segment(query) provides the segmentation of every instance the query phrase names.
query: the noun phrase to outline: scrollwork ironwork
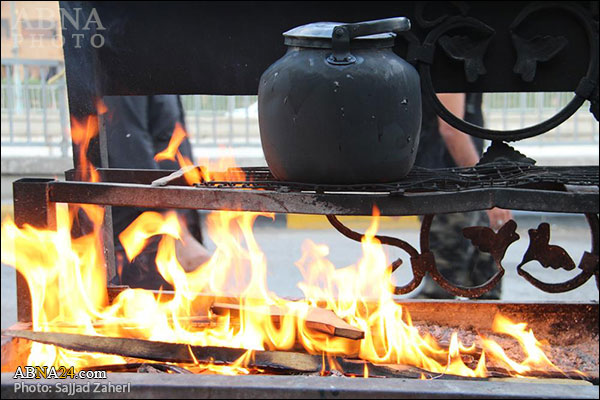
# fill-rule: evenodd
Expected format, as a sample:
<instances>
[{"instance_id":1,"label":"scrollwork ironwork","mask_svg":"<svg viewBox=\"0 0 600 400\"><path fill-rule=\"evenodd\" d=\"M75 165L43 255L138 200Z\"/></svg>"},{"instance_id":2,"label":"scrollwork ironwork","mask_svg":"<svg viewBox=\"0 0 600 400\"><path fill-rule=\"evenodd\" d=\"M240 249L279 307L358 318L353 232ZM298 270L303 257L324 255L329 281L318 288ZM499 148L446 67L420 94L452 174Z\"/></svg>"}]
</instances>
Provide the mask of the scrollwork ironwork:
<instances>
[{"instance_id":1,"label":"scrollwork ironwork","mask_svg":"<svg viewBox=\"0 0 600 400\"><path fill-rule=\"evenodd\" d=\"M582 77L572 100L552 117L533 126L507 131L488 129L471 124L457 117L446 109L437 97L431 75L431 66L438 43L451 58L464 61L467 81L471 83L486 72L483 61L489 40L495 31L480 20L467 16L445 16L436 20L437 25L430 31L419 48L415 49L414 42L408 59L414 58L418 65L424 96L432 105L436 113L446 122L457 129L470 135L484 139L499 141L516 141L536 136L545 133L561 124L573 115L583 104L586 100L590 101L590 110L598 120L598 25L578 4L559 2L536 2L524 8L509 27L510 33L517 50L517 58L514 71L522 76L525 81L533 81L538 61L548 61L567 45L567 39L563 37L537 36L530 39L521 38L516 32L521 23L539 10L560 9L575 17L584 29L588 38L590 58L586 75ZM472 35L449 36L451 32L458 29L470 31Z\"/></svg>"},{"instance_id":2,"label":"scrollwork ironwork","mask_svg":"<svg viewBox=\"0 0 600 400\"><path fill-rule=\"evenodd\" d=\"M421 252L424 254L430 253L433 261L430 265L428 271L434 281L441 287L448 292L454 295L463 297L474 298L480 297L487 293L497 286L503 276L505 271L501 263L503 257L508 246L520 237L515 233L516 227L516 223L511 220L506 223L502 226L497 234L489 228L483 227L468 227L467 234L473 243L481 250L491 254L499 271L486 282L480 285L473 287L466 287L454 284L446 279L437 269L435 265L435 257L430 250L429 243L429 234L434 215L427 215L423 220L420 236L421 246ZM503 240L496 242L495 240L498 237Z\"/></svg>"},{"instance_id":3,"label":"scrollwork ironwork","mask_svg":"<svg viewBox=\"0 0 600 400\"><path fill-rule=\"evenodd\" d=\"M492 37L492 34L480 39L474 39L468 36L457 35L453 36L445 35L439 38L439 42L443 50L453 59L463 61L465 73L467 81L471 83L476 81L481 75L485 75L487 72L483 62L483 58L485 54Z\"/></svg>"},{"instance_id":4,"label":"scrollwork ironwork","mask_svg":"<svg viewBox=\"0 0 600 400\"><path fill-rule=\"evenodd\" d=\"M562 247L549 244L550 238L550 228L549 224L545 223L540 224L537 229L529 229L530 244L522 260L517 266L517 272L534 286L548 293L560 293L572 290L584 284L594 275L596 276L596 283L598 288L599 283L598 224L598 216L591 214L585 214L592 233L592 248L591 252L584 252L577 268L583 271L580 274L569 280L561 283L547 283L539 280L523 269L523 266L531 261L537 261L545 268L562 269L570 271L576 268L575 263L569 255Z\"/></svg>"},{"instance_id":5,"label":"scrollwork ironwork","mask_svg":"<svg viewBox=\"0 0 600 400\"><path fill-rule=\"evenodd\" d=\"M463 234L478 250L490 254L496 264L498 271L484 284L473 287L464 287L448 281L437 269L434 253L430 250L429 237L432 222L435 216L430 214L423 217L420 232L420 252L407 242L400 239L387 236L373 236L383 244L400 248L409 254L413 277L410 282L402 286L395 286L390 283L390 290L397 295L407 294L415 290L421 283L427 274L442 288L453 295L471 298L480 297L492 290L501 280L505 272L502 261L509 246L520 238L516 231L517 225L514 220L509 220L496 232L490 228L481 226L464 227ZM551 284L540 281L522 268L526 263L536 260L547 268L571 270L575 269L575 265L568 253L561 247L549 244L550 233L548 223L541 223L537 229L529 229L530 244L521 262L516 267L518 274L524 278L534 286L548 293L559 293L569 291L582 285L595 275L597 287L599 283L599 250L600 246L598 236L599 225L597 216L593 214L586 214L592 234L592 251L584 253L577 268L583 270L579 275L563 283ZM333 215L327 215L328 220L335 229L350 239L360 242L363 235L348 228ZM393 273L403 262L399 257L389 267Z\"/></svg>"},{"instance_id":6,"label":"scrollwork ironwork","mask_svg":"<svg viewBox=\"0 0 600 400\"><path fill-rule=\"evenodd\" d=\"M514 46L517 52L517 59L513 71L521 76L522 79L527 82L532 82L535 76L538 62L545 62L551 59L567 45L567 39L561 36L556 37L548 35L544 36L536 36L530 39L526 39L514 33L511 35Z\"/></svg>"}]
</instances>

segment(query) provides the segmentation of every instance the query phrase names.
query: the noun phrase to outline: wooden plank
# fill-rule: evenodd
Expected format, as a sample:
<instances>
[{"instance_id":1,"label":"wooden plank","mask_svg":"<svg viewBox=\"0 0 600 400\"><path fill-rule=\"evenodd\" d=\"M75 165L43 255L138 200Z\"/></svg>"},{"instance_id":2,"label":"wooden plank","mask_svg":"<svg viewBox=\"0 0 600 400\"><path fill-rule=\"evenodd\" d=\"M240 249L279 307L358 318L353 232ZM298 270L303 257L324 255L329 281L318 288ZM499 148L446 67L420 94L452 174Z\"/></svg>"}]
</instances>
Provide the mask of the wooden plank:
<instances>
[{"instance_id":1,"label":"wooden plank","mask_svg":"<svg viewBox=\"0 0 600 400\"><path fill-rule=\"evenodd\" d=\"M306 327L335 336L342 337L354 340L359 340L364 338L364 332L361 330L349 324L337 316L333 311L315 307L310 307L306 316ZM282 307L274 306L256 307L244 307L244 312L267 314L273 319L278 322L282 316L288 315L292 312ZM234 315L238 315L241 307L239 304L220 303L214 302L211 308L216 314L224 314L228 312Z\"/></svg>"},{"instance_id":2,"label":"wooden plank","mask_svg":"<svg viewBox=\"0 0 600 400\"><path fill-rule=\"evenodd\" d=\"M562 302L524 302L516 303L500 301L470 300L461 301L435 300L403 300L397 302L409 312L413 322L422 322L426 324L435 324L452 328L464 329L487 330L491 329L494 317L498 312L514 321L527 322L529 328L533 329L537 337L546 339L553 345L560 345L568 342L574 333L583 338L596 338L599 333L599 304L587 302L566 303ZM240 300L233 295L217 297L209 294L198 293L194 301L195 309L202 309L214 303L238 304ZM365 307L365 311L370 313L378 308L377 299L365 299L359 306ZM118 294L130 287L124 286L108 286L109 301L113 301ZM172 299L174 295L174 291L154 291L155 296L165 301ZM327 303L319 302L318 307L324 307ZM251 304L259 299L248 299ZM293 301L299 299L287 299Z\"/></svg>"},{"instance_id":3,"label":"wooden plank","mask_svg":"<svg viewBox=\"0 0 600 400\"><path fill-rule=\"evenodd\" d=\"M140 339L92 336L76 334L51 332L35 332L27 330L7 330L2 332L3 336L18 338L59 346L70 350L88 352L96 352L112 354L144 360L149 360L192 364L198 362L228 364L233 363L246 353L245 349L194 346L186 344L149 341ZM340 357L324 357L320 355L311 355L304 353L276 351L257 351L248 359L248 366L289 373L316 374L333 370L350 375L362 375L365 365L378 376L409 378L417 378L427 371L408 366L401 369L394 369L376 366L366 361L358 360L345 360Z\"/></svg>"},{"instance_id":4,"label":"wooden plank","mask_svg":"<svg viewBox=\"0 0 600 400\"><path fill-rule=\"evenodd\" d=\"M78 334L51 332L35 332L27 330L7 330L2 332L3 336L24 339L57 346L76 351L106 353L143 360L192 364L199 362L221 364L232 364L245 354L248 350L221 347L199 346L177 343L169 343L127 338L91 336ZM304 353L276 351L262 351L256 350L248 360L248 366L260 368L273 372L279 372L307 374L332 374L334 370L339 374L344 374L352 376L362 376L366 367L374 376L402 378L418 378L424 375L428 377L432 376L429 372L410 366L396 366L392 369L388 366L379 366L363 360L347 360L341 357L325 357L321 355L311 355ZM91 369L100 369L103 367L95 367ZM454 377L455 380L463 377Z\"/></svg>"},{"instance_id":5,"label":"wooden plank","mask_svg":"<svg viewBox=\"0 0 600 400\"><path fill-rule=\"evenodd\" d=\"M92 336L76 334L52 332L35 332L27 330L7 330L1 332L4 337L20 338L57 346L76 351L105 353L145 360L194 364L198 362L221 364L233 364L249 350L220 347L196 346L179 343L169 343L127 338ZM355 360L294 352L254 350L246 366L261 368L271 371L306 374L318 374L335 371L342 375L361 376L366 368L372 376L403 378L435 378L439 375L412 366L396 365L375 365L365 360ZM470 378L446 374L446 379L468 380L472 379L485 380L485 378ZM543 378L560 378L571 377L557 373L544 374ZM497 377L511 377L509 374L497 369L492 376ZM573 379L589 380L576 374Z\"/></svg>"},{"instance_id":6,"label":"wooden plank","mask_svg":"<svg viewBox=\"0 0 600 400\"><path fill-rule=\"evenodd\" d=\"M167 362L192 363L199 362L211 362L229 364L233 363L241 357L246 354L247 350L234 348L193 346L188 344L151 341L139 339L82 335L78 334L53 332L36 332L25 330L4 330L1 335L12 337L27 339L32 341L59 346L73 351L96 352L134 358ZM302 353L274 351L255 351L248 363L249 366L262 368L291 370L304 373L320 371L322 366L321 357Z\"/></svg>"}]
</instances>

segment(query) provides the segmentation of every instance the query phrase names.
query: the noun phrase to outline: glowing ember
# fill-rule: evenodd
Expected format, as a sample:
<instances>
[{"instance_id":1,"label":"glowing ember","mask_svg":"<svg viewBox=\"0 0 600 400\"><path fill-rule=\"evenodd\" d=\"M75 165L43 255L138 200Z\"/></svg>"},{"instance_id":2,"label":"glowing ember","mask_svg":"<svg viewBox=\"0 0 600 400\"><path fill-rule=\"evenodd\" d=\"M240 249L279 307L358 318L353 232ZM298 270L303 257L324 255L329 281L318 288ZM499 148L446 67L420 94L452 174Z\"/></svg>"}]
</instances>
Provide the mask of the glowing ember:
<instances>
[{"instance_id":1,"label":"glowing ember","mask_svg":"<svg viewBox=\"0 0 600 400\"><path fill-rule=\"evenodd\" d=\"M32 296L33 329L39 331L60 331L92 335L123 336L196 345L236 347L252 350L288 350L300 343L309 353L319 354L335 363L331 355L351 355L375 363L412 365L435 373L444 373L475 377L487 377L486 358L503 365L515 375L523 375L532 370L557 370L541 349L541 345L524 325L497 315L493 330L517 338L527 358L521 362L510 359L497 343L482 337L484 348L474 370L464 363L462 355L474 351L462 344L454 333L448 349L442 348L430 335L421 335L413 325L407 310L395 302L388 286L391 272L383 247L375 237L378 226L378 211L374 210L373 223L362 239L363 254L356 264L337 270L328 259L328 247L308 241L304 243L303 256L297 263L304 279L299 285L306 300L293 302L282 299L269 291L266 284L267 262L253 235L252 226L257 216L266 214L231 211L213 213L207 218L208 232L217 249L208 261L191 272L184 271L176 257L175 245L180 236L181 228L175 213L146 212L119 236L130 260L139 255L150 236L161 235L156 261L160 273L174 288L175 295L168 300L157 298L152 292L140 289L126 289L109 305L107 294L105 264L100 238L103 208L95 206L80 206L95 226L91 234L71 240L70 231L74 216L63 207L57 207L57 230L42 230L26 226L20 229L9 219L2 224L2 262L13 266L26 277ZM94 365L124 363L122 357L74 352L34 342L28 361L29 365L73 365L78 368ZM357 342L309 329L304 321L310 306L330 309L351 325L365 331L365 338ZM80 146L80 161L85 179L98 182L99 176L85 157L88 142L96 133L97 119L89 118L84 122L73 121L73 138ZM201 373L250 374L247 364L254 351L249 351L231 366L196 363L191 369ZM239 296L240 314L235 320L231 315L212 315L207 298L233 295ZM178 126L167 149L158 155L156 159L177 158L182 166L192 165L176 151L186 133ZM210 178L212 173L195 169L186 177L191 183ZM189 324L190 319L203 312L217 323L204 325ZM269 316L270 306L278 306L290 311L275 323ZM226 179L243 180L243 171L233 168ZM363 376L368 377L370 372L365 364ZM220 164L221 171L228 166Z\"/></svg>"}]
</instances>

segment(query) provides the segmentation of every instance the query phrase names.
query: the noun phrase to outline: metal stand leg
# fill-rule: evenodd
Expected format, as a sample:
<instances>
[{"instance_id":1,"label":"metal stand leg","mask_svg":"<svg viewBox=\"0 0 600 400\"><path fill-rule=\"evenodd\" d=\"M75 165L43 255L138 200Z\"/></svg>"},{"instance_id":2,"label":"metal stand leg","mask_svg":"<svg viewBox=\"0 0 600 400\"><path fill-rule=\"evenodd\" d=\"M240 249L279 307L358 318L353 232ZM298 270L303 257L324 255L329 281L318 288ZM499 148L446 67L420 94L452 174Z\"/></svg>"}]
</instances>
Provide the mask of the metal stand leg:
<instances>
[{"instance_id":1,"label":"metal stand leg","mask_svg":"<svg viewBox=\"0 0 600 400\"><path fill-rule=\"evenodd\" d=\"M26 224L36 228L49 229L56 229L56 211L55 204L49 200L49 188L47 183L54 181L53 179L21 179L13 183L14 203L14 216L16 225L21 228ZM17 272L17 313L19 322L31 322L31 297L28 285L23 275Z\"/></svg>"}]
</instances>

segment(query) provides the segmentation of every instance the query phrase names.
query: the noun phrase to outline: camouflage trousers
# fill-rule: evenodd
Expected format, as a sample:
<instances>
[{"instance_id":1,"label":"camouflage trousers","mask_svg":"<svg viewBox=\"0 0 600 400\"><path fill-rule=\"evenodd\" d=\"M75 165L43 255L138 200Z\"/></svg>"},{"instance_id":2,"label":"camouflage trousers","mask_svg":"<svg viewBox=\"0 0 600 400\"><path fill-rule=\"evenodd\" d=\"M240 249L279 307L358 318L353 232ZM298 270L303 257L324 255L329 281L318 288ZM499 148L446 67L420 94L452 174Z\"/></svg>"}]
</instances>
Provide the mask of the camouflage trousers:
<instances>
[{"instance_id":1,"label":"camouflage trousers","mask_svg":"<svg viewBox=\"0 0 600 400\"><path fill-rule=\"evenodd\" d=\"M433 220L430 233L430 249L434 253L438 271L448 280L455 284L468 287L478 286L489 280L496 273L497 268L491 254L480 252L462 233L463 228L473 226L489 226L489 220L485 210L465 213L443 214L436 215ZM419 296L423 298L434 298L439 299L454 298L454 296L442 289L428 274L424 280L423 288ZM494 289L480 298L487 299L499 299L501 292L501 281Z\"/></svg>"}]
</instances>

